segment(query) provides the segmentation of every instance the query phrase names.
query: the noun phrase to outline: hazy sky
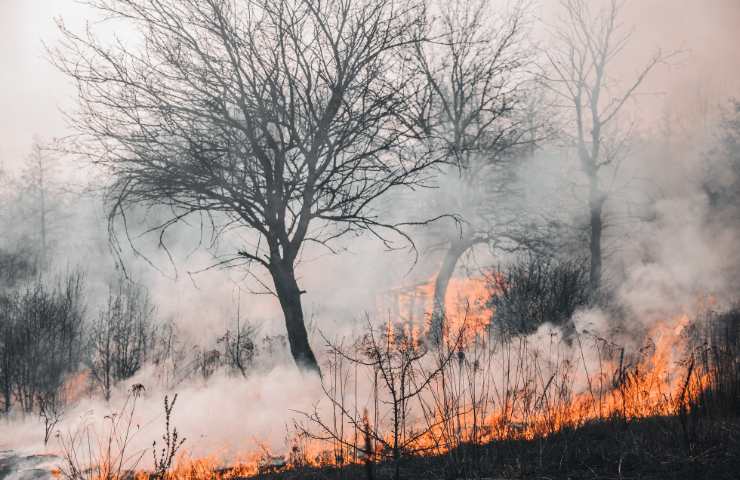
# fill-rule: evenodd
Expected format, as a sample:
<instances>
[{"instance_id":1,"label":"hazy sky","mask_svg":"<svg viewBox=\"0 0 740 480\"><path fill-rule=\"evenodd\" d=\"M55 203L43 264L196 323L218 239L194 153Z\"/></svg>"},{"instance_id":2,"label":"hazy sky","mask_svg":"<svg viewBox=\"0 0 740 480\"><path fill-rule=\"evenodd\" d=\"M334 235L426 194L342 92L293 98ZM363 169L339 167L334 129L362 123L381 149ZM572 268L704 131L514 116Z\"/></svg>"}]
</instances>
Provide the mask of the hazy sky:
<instances>
[{"instance_id":1,"label":"hazy sky","mask_svg":"<svg viewBox=\"0 0 740 480\"><path fill-rule=\"evenodd\" d=\"M0 165L8 167L26 155L34 132L47 138L64 133L64 122L58 108L65 99L69 99L73 91L58 72L47 62L41 40L53 41L55 33L54 16L61 14L72 21L75 16L79 25L83 9L72 0L0 0Z\"/></svg>"},{"instance_id":2,"label":"hazy sky","mask_svg":"<svg viewBox=\"0 0 740 480\"><path fill-rule=\"evenodd\" d=\"M666 50L682 49L685 53L675 65L660 69L645 86L647 90L659 94L647 102L643 115L655 118L667 101L670 110L685 116L692 116L701 94L714 103L720 98L740 94L740 0L630 0L625 24L635 24L636 30L634 41L622 68L627 72L638 67L658 46ZM58 37L53 17L61 15L69 26L80 28L84 23L86 8L73 0L0 0L0 165L11 168L27 154L34 132L45 138L63 135L65 122L58 109L74 101L74 92L67 82L46 60L41 39L53 44ZM539 0L542 16L549 19L557 6L557 0Z\"/></svg>"}]
</instances>

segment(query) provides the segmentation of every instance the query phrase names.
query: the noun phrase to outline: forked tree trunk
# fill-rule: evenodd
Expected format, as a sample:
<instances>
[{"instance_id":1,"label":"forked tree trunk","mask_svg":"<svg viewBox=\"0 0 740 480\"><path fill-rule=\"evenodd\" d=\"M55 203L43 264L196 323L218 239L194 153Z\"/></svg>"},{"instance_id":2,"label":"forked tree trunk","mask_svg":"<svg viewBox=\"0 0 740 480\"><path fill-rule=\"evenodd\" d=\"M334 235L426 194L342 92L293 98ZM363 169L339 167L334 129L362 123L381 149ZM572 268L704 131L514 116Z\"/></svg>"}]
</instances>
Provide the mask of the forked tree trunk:
<instances>
[{"instance_id":1,"label":"forked tree trunk","mask_svg":"<svg viewBox=\"0 0 740 480\"><path fill-rule=\"evenodd\" d=\"M452 241L447 250L443 260L435 282L433 298L433 307L430 331L430 339L435 344L439 344L443 336L446 313L446 295L450 281L460 258L469 248L478 243L483 243L483 239L462 238Z\"/></svg>"},{"instance_id":2,"label":"forked tree trunk","mask_svg":"<svg viewBox=\"0 0 740 480\"><path fill-rule=\"evenodd\" d=\"M293 267L282 262L272 266L270 271L273 279L277 294L285 320L288 339L292 356L300 369L320 374L320 369L314 354L309 344L307 331L305 325L301 302L301 291L298 286Z\"/></svg>"}]
</instances>

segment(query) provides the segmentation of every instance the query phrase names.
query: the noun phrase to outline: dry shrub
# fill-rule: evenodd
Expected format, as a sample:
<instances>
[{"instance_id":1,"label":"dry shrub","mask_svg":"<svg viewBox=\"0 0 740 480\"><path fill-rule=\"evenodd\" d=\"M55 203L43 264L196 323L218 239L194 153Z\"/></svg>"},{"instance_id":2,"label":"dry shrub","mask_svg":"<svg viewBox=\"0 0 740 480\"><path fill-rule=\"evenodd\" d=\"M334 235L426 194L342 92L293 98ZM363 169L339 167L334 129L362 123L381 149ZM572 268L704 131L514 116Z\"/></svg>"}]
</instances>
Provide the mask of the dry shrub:
<instances>
[{"instance_id":1,"label":"dry shrub","mask_svg":"<svg viewBox=\"0 0 740 480\"><path fill-rule=\"evenodd\" d=\"M547 322L556 325L563 325L570 320L577 308L586 304L589 298L588 275L588 265L581 260L558 261L548 257L532 254L518 258L510 265L501 268L498 274L491 276L491 297L488 304L495 312L491 325L495 332L506 334L526 334L534 332L539 326Z\"/></svg>"}]
</instances>

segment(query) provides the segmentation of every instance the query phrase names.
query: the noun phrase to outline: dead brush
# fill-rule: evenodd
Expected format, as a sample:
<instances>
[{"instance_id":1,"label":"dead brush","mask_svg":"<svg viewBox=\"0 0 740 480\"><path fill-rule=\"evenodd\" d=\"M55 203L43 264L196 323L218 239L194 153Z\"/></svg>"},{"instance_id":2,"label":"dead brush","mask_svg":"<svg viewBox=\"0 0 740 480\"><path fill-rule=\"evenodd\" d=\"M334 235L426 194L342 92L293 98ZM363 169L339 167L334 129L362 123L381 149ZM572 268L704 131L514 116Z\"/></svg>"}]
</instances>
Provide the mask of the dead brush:
<instances>
[{"instance_id":1,"label":"dead brush","mask_svg":"<svg viewBox=\"0 0 740 480\"><path fill-rule=\"evenodd\" d=\"M725 403L734 390L731 381L737 373L737 359L731 346L714 341L686 351L680 332L691 323L687 319L678 330L670 321L647 333L641 343L620 343L618 334L611 341L586 331L574 332L567 338L555 331L540 330L537 335L498 335L493 331L482 331L473 336L460 334L434 346L423 343L412 329L403 324L370 327L362 340L350 345L327 341L330 356L322 383L328 408L304 414L305 424L295 423L297 434L286 467L304 474L306 469L337 472L339 476L364 469L366 478L399 478L415 474L419 478L484 478L506 465L507 475L524 477L553 471L566 472L586 466L596 472L606 467L619 478L628 478L646 461L659 471L677 462L681 468L712 452L708 442L717 438L706 419L719 415L718 399ZM681 438L680 421L689 452L674 440ZM358 383L369 382L368 389L358 396ZM269 474L292 475L281 468ZM194 478L216 478L203 474ZM671 452L665 458L660 449Z\"/></svg>"},{"instance_id":2,"label":"dead brush","mask_svg":"<svg viewBox=\"0 0 740 480\"><path fill-rule=\"evenodd\" d=\"M717 431L725 431L724 422L729 418L740 416L740 307L736 306L723 313L710 311L698 322L691 333L694 339L694 348L688 353L687 372L680 394L676 400L680 427L687 450L693 452L701 443L713 438Z\"/></svg>"},{"instance_id":3,"label":"dead brush","mask_svg":"<svg viewBox=\"0 0 740 480\"><path fill-rule=\"evenodd\" d=\"M177 399L177 394L175 394L169 403L169 397L165 395L164 400L165 422L165 432L162 436L163 446L158 450L156 440L152 445L152 450L154 470L150 478L160 480L166 478L167 474L171 468L177 452L186 440L185 438L179 438L179 433L176 427L171 427L171 418L173 409Z\"/></svg>"},{"instance_id":4,"label":"dead brush","mask_svg":"<svg viewBox=\"0 0 740 480\"><path fill-rule=\"evenodd\" d=\"M310 413L301 412L308 424L296 422L295 427L300 433L326 444L334 455L333 466L343 465L347 459L384 462L389 469L388 476L397 479L401 477L401 463L406 459L429 450L425 440L428 436L428 430L413 417L413 408L434 379L442 374L459 349L453 347L429 367L430 349L408 325L389 323L379 328L368 323L367 333L350 348L325 339L333 360L329 365L330 375L325 375L322 388L334 414L324 416L316 409ZM348 387L359 376L372 382L372 398L368 399L370 415L356 403L350 404L347 399ZM462 338L462 330L452 343L459 343Z\"/></svg>"},{"instance_id":5,"label":"dead brush","mask_svg":"<svg viewBox=\"0 0 740 480\"><path fill-rule=\"evenodd\" d=\"M445 464L446 476L468 476L474 472L479 459L478 452L476 448L490 432L486 421L490 411L491 382L488 373L492 358L485 339L479 335L474 336L469 345L463 345L464 331L467 324L467 311L460 315L463 321L457 336L450 333L448 326L450 322L443 322L444 330L433 354L431 369L439 369L440 373L432 378L424 392L419 397L419 407L422 413L423 425L422 429L426 432L424 442L427 454L445 455Z\"/></svg>"},{"instance_id":6,"label":"dead brush","mask_svg":"<svg viewBox=\"0 0 740 480\"><path fill-rule=\"evenodd\" d=\"M145 452L141 450L132 450L131 443L139 428L134 421L137 396L130 392L119 412L113 412L104 417L105 426L103 432L98 432L88 421L74 431L59 435L63 461L60 467L60 476L66 480L125 480L134 478L136 470Z\"/></svg>"},{"instance_id":7,"label":"dead brush","mask_svg":"<svg viewBox=\"0 0 740 480\"><path fill-rule=\"evenodd\" d=\"M165 421L165 432L162 436L163 445L158 450L157 441L153 442L153 470L150 474L137 470L146 450L133 448L132 444L141 426L134 419L140 391L132 389L119 411L110 413L104 417L104 427L102 431L95 429L89 419L74 431L59 435L63 461L59 471L61 477L66 480L138 480L153 479L162 480L168 478L176 454L185 441L180 435L176 428L171 427L171 418L177 394L170 403L168 395L164 398Z\"/></svg>"}]
</instances>

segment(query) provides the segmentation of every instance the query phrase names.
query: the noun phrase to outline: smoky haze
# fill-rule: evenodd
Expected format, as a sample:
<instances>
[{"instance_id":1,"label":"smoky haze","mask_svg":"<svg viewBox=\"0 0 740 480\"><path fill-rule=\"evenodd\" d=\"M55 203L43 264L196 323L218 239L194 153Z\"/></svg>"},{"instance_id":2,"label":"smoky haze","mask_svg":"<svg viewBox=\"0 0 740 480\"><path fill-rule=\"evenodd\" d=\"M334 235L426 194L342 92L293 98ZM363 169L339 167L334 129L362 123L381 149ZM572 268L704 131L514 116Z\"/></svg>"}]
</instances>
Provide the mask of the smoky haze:
<instances>
[{"instance_id":1,"label":"smoky haze","mask_svg":"<svg viewBox=\"0 0 740 480\"><path fill-rule=\"evenodd\" d=\"M624 329L647 329L658 318L691 310L698 295L711 294L729 305L738 276L738 226L716 223L705 188L707 153L713 148L722 111L729 98L740 95L740 56L738 52L740 3L735 0L634 0L626 3L623 24L635 26L633 36L611 73L617 83L630 79L657 48L672 55L656 67L627 106L625 123L635 122L634 138L620 174L620 186L606 241L605 271L623 313ZM214 246L198 224L179 225L167 233L165 252L154 235L135 237L136 254L125 239L118 259L111 251L101 190L107 179L93 169L55 151L58 184L63 212L50 234L57 270L78 268L85 272L87 288L86 309L92 319L106 305L109 284L121 275L120 260L132 279L149 290L158 320L174 322L186 345L206 351L218 347L217 340L239 317L257 328L258 338L282 335L284 326L277 299L264 293L265 274L256 270L257 279L240 267L216 268L217 262L250 235L242 231L228 233ZM62 18L71 31L79 31L94 18L87 7L72 0L5 0L0 3L0 163L4 221L20 222L12 206L35 135L48 142L71 133L62 112L74 110L77 91L50 62L43 43L52 46L61 39L53 18ZM188 438L187 449L194 455L222 454L231 458L264 442L272 451L284 452L286 433L297 411L310 411L322 393L319 380L296 371L284 347L272 358L261 358L260 368L246 379L219 371L208 379L187 379L173 388L179 394L176 415L177 426ZM306 317L317 354L321 356L322 334L332 339L351 338L362 330L367 315L377 322L390 314L378 299L395 289L431 281L443 257L435 245L435 234L420 227L408 229L418 248L414 252L401 237L394 238L399 249L391 251L370 235L345 238L335 244L336 254L315 245L304 248L298 268ZM513 200L512 209L571 224L581 223L586 212L579 200L578 163L560 143L545 144L519 163L517 181L524 195ZM86 396L63 417L59 430L71 430L85 417L97 424L111 407L124 401L132 384L140 383L148 387L136 416L142 427L135 445L147 449L162 427L161 399L169 390L159 385L154 367L148 365L113 390L109 404L94 396ZM427 214L422 207L461 187L453 174L435 179L431 187L388 199L384 207L395 214L406 213L414 219ZM42 450L37 419L18 415L0 424L0 449ZM456 275L477 274L514 257L483 245L472 249L457 265ZM558 1L542 0L532 5L534 39L546 48L548 34L559 19ZM574 319L575 328L607 335L613 325L609 310L596 308L579 310ZM152 226L159 211L134 213L132 226L139 233ZM3 225L0 248L9 248L29 238ZM533 341L544 345L549 333L544 328L532 334ZM456 213L454 205L441 205L439 213ZM459 227L453 222L441 223L448 234Z\"/></svg>"}]
</instances>

